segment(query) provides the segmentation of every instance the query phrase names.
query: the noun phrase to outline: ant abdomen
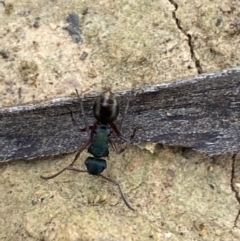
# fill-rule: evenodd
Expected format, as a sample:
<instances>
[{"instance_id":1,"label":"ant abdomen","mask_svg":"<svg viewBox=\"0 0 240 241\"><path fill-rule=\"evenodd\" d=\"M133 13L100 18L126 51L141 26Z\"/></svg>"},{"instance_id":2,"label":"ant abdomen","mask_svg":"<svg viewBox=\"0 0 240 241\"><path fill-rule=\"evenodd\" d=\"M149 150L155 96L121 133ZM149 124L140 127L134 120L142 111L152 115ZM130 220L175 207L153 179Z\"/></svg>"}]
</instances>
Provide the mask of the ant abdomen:
<instances>
[{"instance_id":1,"label":"ant abdomen","mask_svg":"<svg viewBox=\"0 0 240 241\"><path fill-rule=\"evenodd\" d=\"M85 164L87 168L89 174L94 175L98 175L104 171L106 169L107 165L106 160L95 157L88 157L85 162Z\"/></svg>"},{"instance_id":2,"label":"ant abdomen","mask_svg":"<svg viewBox=\"0 0 240 241\"><path fill-rule=\"evenodd\" d=\"M117 117L119 113L119 105L116 99L114 94L110 91L105 91L107 92L102 93L96 100L94 104L93 110L95 118L100 122L103 124L111 123L112 122L117 119Z\"/></svg>"}]
</instances>

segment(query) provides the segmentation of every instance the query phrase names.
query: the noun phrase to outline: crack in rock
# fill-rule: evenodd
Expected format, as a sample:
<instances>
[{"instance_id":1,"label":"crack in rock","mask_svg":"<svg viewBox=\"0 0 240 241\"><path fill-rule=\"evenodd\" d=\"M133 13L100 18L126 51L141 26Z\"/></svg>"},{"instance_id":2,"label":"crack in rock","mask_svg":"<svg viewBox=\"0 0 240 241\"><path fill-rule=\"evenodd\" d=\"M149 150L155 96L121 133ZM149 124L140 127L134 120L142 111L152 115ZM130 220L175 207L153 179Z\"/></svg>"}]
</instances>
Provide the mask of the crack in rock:
<instances>
[{"instance_id":1,"label":"crack in rock","mask_svg":"<svg viewBox=\"0 0 240 241\"><path fill-rule=\"evenodd\" d=\"M236 154L234 154L232 158L232 163L231 180L231 188L234 193L235 193L235 197L237 201L239 204L240 206L240 198L238 194L238 188L236 186L236 182L237 176L238 176L236 172L237 172L237 165L238 155ZM240 215L240 209L239 209L235 219L234 222L234 227L237 227L237 223ZM240 170L239 167L238 169Z\"/></svg>"},{"instance_id":2,"label":"crack in rock","mask_svg":"<svg viewBox=\"0 0 240 241\"><path fill-rule=\"evenodd\" d=\"M173 0L169 0L169 1L175 8L176 9L172 12L172 16L175 21L178 28L187 38L188 40L188 44L190 49L191 57L195 64L195 66L197 70L198 74L200 74L204 72L201 66L200 61L196 56L194 50L192 42L192 36L185 31L182 27L180 23L181 22L179 18L177 18L176 13L178 8L178 4Z\"/></svg>"}]
</instances>

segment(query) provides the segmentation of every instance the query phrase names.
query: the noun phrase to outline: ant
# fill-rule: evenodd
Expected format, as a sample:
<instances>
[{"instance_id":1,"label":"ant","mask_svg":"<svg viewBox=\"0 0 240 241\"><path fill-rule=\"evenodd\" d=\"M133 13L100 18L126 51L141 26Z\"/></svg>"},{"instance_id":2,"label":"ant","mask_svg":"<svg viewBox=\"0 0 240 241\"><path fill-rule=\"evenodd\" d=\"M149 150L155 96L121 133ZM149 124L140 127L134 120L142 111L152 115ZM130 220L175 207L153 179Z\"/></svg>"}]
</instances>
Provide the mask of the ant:
<instances>
[{"instance_id":1,"label":"ant","mask_svg":"<svg viewBox=\"0 0 240 241\"><path fill-rule=\"evenodd\" d=\"M40 177L46 180L54 178L59 175L66 170L70 170L78 172L88 172L89 174L99 176L108 181L112 183L118 187L120 194L124 202L129 209L134 210L127 201L124 195L118 182L105 176L101 174L107 166L106 160L100 158L103 157L108 157L109 153L109 143L110 143L114 151L118 154L122 153L125 149L127 145L118 151L115 143L110 137L113 132L121 139L128 142L135 137L136 128L135 128L129 140L124 137L121 133L122 125L129 106L129 101L127 101L126 107L122 119L120 126L120 131L114 123L114 122L119 114L119 105L116 99L114 94L110 91L103 92L96 100L93 107L93 111L96 122L91 126L89 126L87 120L84 109L83 105L82 100L79 95L77 89L76 91L82 112L83 117L85 126L86 127L82 129L78 128L79 132L85 131L89 134L89 138L83 146L79 150L71 164L55 174L48 176L42 176ZM75 162L79 157L82 151L88 147L88 152L94 156L92 157L88 157L85 161L85 163L87 170L82 170L77 168L73 166ZM70 111L73 123L77 126L77 123L73 116L71 109Z\"/></svg>"}]
</instances>

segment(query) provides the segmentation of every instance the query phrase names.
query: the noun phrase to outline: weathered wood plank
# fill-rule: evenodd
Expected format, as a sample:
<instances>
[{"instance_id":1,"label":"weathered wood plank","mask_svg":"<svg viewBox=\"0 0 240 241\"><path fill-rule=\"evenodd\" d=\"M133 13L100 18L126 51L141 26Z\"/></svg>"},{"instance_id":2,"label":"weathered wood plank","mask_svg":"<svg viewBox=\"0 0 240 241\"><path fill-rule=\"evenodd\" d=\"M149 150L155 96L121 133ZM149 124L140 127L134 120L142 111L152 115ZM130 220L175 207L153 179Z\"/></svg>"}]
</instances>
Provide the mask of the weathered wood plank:
<instances>
[{"instance_id":1,"label":"weathered wood plank","mask_svg":"<svg viewBox=\"0 0 240 241\"><path fill-rule=\"evenodd\" d=\"M177 146L181 146L190 147L206 153L210 155L216 155L231 152L240 152L240 94L240 67L236 68L214 73L206 74L184 80L151 86L145 86L140 89L136 89L132 92L128 91L116 93L122 111L124 111L126 96L130 97L131 100L129 109L123 129L127 137L134 127L142 127L137 133L134 142L149 141ZM72 109L77 120L83 128L83 122L81 119L77 98L72 98L66 98L56 99L43 104L36 104L0 109L0 161L5 161L24 158L29 159L44 156L49 156L76 151L87 139L86 132L79 133L73 124L67 106ZM84 97L84 105L89 118L89 123L93 123L92 109L94 98L96 94Z\"/></svg>"}]
</instances>

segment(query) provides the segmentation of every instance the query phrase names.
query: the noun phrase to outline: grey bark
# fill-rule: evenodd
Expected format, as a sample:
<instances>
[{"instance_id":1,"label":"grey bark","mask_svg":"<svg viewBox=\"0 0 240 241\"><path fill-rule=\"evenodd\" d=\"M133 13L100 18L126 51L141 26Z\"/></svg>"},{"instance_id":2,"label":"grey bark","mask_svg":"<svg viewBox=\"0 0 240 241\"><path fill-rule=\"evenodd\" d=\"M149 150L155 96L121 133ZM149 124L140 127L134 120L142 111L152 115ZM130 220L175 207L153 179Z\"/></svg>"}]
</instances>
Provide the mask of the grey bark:
<instances>
[{"instance_id":1,"label":"grey bark","mask_svg":"<svg viewBox=\"0 0 240 241\"><path fill-rule=\"evenodd\" d=\"M133 90L116 93L120 106L120 111L124 111L126 98L130 98L130 106L123 127L124 134L127 138L135 127L139 127L133 142L148 141L176 146L189 147L211 155L217 155L225 153L235 153L240 151L240 134L239 130L240 124L240 67L213 73L200 75L193 78L138 88ZM30 159L45 156L52 156L76 151L89 138L85 132L81 132L74 126L67 106L72 110L80 128L84 127L78 103L77 97L54 99L46 103L12 107L0 109L0 161L6 161L14 159ZM93 101L97 94L93 94L84 97L83 104L90 124L94 123L92 111ZM121 114L116 123L120 124Z\"/></svg>"}]
</instances>

